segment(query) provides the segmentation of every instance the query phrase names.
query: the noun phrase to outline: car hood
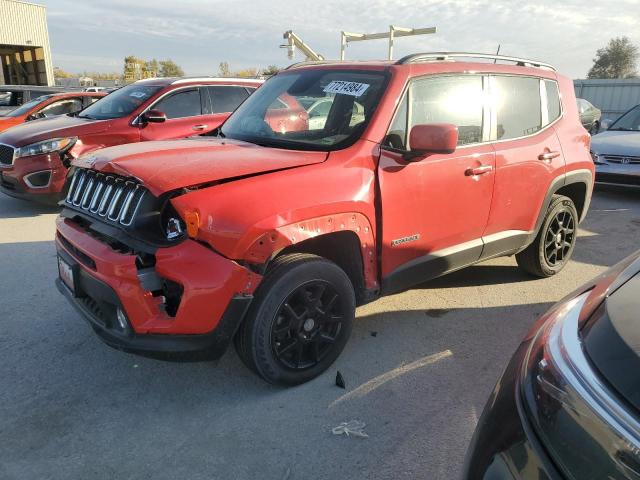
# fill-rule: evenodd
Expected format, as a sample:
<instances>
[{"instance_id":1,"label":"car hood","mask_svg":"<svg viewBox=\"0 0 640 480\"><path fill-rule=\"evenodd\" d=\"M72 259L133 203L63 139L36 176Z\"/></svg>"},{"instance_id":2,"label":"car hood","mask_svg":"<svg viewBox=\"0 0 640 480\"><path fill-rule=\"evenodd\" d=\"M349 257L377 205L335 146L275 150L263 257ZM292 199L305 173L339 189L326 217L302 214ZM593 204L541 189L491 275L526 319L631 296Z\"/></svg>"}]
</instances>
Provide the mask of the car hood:
<instances>
[{"instance_id":1,"label":"car hood","mask_svg":"<svg viewBox=\"0 0 640 480\"><path fill-rule=\"evenodd\" d=\"M630 270L636 273L626 280L615 290L607 295L603 302L587 323L584 332L584 341L586 353L602 375L627 401L640 411L640 336L640 272L640 260L636 260L627 270L627 275Z\"/></svg>"},{"instance_id":2,"label":"car hood","mask_svg":"<svg viewBox=\"0 0 640 480\"><path fill-rule=\"evenodd\" d=\"M19 124L23 122L23 118L21 117L4 117L0 116L0 132L5 130L11 127Z\"/></svg>"},{"instance_id":3,"label":"car hood","mask_svg":"<svg viewBox=\"0 0 640 480\"><path fill-rule=\"evenodd\" d=\"M0 134L0 143L11 145L15 147L20 147L48 139L69 136L77 136L100 132L108 129L110 124L109 120L95 120L65 115L60 115L54 117L27 122Z\"/></svg>"},{"instance_id":4,"label":"car hood","mask_svg":"<svg viewBox=\"0 0 640 480\"><path fill-rule=\"evenodd\" d=\"M591 150L597 154L618 155L640 156L640 132L618 131L605 131L592 137L591 142Z\"/></svg>"},{"instance_id":5,"label":"car hood","mask_svg":"<svg viewBox=\"0 0 640 480\"><path fill-rule=\"evenodd\" d=\"M145 142L105 148L80 157L73 162L75 166L90 168L107 173L112 173L136 178L156 196L175 189L197 186L229 179L264 173L323 162L327 158L328 152L305 152L265 147L240 141L225 139L200 139L193 139Z\"/></svg>"}]
</instances>

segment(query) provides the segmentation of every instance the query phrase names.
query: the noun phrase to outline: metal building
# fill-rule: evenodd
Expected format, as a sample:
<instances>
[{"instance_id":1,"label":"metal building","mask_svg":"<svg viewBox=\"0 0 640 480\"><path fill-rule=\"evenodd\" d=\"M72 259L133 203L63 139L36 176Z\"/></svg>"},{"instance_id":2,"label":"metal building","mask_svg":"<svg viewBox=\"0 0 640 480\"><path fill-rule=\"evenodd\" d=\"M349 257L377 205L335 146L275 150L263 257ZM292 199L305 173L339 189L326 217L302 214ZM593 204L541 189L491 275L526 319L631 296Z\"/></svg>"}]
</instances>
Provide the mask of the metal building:
<instances>
[{"instance_id":1,"label":"metal building","mask_svg":"<svg viewBox=\"0 0 640 480\"><path fill-rule=\"evenodd\" d=\"M45 6L13 0L0 0L0 60L2 67L0 73L0 84L43 85L55 85L50 49Z\"/></svg>"},{"instance_id":2,"label":"metal building","mask_svg":"<svg viewBox=\"0 0 640 480\"><path fill-rule=\"evenodd\" d=\"M576 97L586 99L602 111L602 120L608 120L612 121L616 119L633 106L640 104L640 79L591 79L589 80L574 80L574 85Z\"/></svg>"}]
</instances>

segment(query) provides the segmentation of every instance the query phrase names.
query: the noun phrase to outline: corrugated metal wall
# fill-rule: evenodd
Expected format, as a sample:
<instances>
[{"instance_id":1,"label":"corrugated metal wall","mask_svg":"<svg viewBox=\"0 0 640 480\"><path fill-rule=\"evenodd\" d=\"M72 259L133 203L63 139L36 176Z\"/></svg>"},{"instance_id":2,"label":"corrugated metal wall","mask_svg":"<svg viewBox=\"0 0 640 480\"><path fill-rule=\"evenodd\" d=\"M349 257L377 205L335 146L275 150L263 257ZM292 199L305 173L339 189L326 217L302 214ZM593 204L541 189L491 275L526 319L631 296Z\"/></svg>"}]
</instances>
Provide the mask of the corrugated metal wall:
<instances>
[{"instance_id":1,"label":"corrugated metal wall","mask_svg":"<svg viewBox=\"0 0 640 480\"><path fill-rule=\"evenodd\" d=\"M0 45L11 46L19 46L29 49L41 47L43 51L46 76L48 85L54 85L53 69L46 17L46 7L44 6L12 0L0 0Z\"/></svg>"},{"instance_id":2,"label":"corrugated metal wall","mask_svg":"<svg viewBox=\"0 0 640 480\"><path fill-rule=\"evenodd\" d=\"M615 120L623 113L632 107L640 103L640 79L596 79L592 80L574 80L575 93L577 98L583 98L587 100L597 107L602 110L602 120Z\"/></svg>"}]
</instances>

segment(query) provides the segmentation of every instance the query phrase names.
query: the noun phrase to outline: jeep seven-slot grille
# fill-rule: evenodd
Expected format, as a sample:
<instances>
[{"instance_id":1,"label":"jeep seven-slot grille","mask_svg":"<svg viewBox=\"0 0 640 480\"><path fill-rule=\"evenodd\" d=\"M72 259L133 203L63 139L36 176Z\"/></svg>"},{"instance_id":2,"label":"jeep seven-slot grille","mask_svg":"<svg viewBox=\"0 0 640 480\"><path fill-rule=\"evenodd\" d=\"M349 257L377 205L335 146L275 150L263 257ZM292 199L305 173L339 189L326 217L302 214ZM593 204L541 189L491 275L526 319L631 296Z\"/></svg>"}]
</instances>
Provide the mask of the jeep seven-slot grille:
<instances>
[{"instance_id":1,"label":"jeep seven-slot grille","mask_svg":"<svg viewBox=\"0 0 640 480\"><path fill-rule=\"evenodd\" d=\"M115 175L99 173L93 170L77 169L72 179L66 199L65 204L74 209L82 211L96 217L126 226L131 225L133 221L138 207L145 193L145 189L135 182Z\"/></svg>"},{"instance_id":2,"label":"jeep seven-slot grille","mask_svg":"<svg viewBox=\"0 0 640 480\"><path fill-rule=\"evenodd\" d=\"M0 144L0 165L12 165L13 163L14 152L14 148L10 146L6 145Z\"/></svg>"}]
</instances>

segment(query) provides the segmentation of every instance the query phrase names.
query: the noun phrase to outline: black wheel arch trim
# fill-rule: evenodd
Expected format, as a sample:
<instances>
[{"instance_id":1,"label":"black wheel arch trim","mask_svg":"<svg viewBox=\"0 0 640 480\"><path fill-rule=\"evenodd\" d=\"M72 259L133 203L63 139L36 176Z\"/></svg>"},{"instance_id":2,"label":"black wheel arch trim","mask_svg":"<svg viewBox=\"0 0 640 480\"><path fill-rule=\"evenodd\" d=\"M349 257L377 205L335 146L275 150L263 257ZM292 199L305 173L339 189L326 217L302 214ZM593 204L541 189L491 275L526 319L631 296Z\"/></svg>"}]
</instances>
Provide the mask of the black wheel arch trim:
<instances>
[{"instance_id":1,"label":"black wheel arch trim","mask_svg":"<svg viewBox=\"0 0 640 480\"><path fill-rule=\"evenodd\" d=\"M591 171L587 169L580 169L570 171L554 179L548 189L540 209L536 224L527 241L525 247L529 245L536 237L543 223L552 200L553 196L563 187L574 184L584 184L585 188L585 195L583 207L578 220L578 224L583 221L589 209L593 187L593 175Z\"/></svg>"}]
</instances>

